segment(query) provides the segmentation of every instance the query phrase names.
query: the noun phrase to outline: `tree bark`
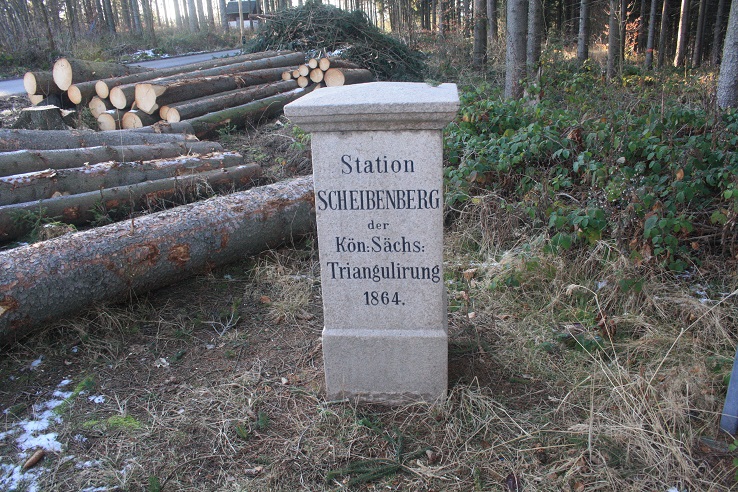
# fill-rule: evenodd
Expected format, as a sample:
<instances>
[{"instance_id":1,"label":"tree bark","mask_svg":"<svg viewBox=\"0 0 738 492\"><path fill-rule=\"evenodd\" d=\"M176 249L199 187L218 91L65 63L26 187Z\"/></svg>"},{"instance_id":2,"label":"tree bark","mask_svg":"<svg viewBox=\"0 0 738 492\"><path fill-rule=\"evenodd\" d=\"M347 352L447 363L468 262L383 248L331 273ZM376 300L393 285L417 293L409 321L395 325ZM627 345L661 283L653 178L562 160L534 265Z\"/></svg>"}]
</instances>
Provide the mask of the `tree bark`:
<instances>
[{"instance_id":1,"label":"tree bark","mask_svg":"<svg viewBox=\"0 0 738 492\"><path fill-rule=\"evenodd\" d=\"M310 92L312 88L300 88L280 94L216 112L210 113L174 124L178 130L184 128L199 138L204 138L212 136L220 129L226 126L241 128L253 123L271 118L281 113L285 105Z\"/></svg>"},{"instance_id":2,"label":"tree bark","mask_svg":"<svg viewBox=\"0 0 738 492\"><path fill-rule=\"evenodd\" d=\"M180 11L180 8L178 0L174 0L173 4L175 16L175 20L177 29L179 30L183 29L184 26L182 18Z\"/></svg>"},{"instance_id":3,"label":"tree bark","mask_svg":"<svg viewBox=\"0 0 738 492\"><path fill-rule=\"evenodd\" d=\"M271 69L257 70L246 72L208 77L202 77L166 82L153 82L136 86L136 108L150 114L161 106L223 92L245 87L272 82L281 81L282 68L273 68Z\"/></svg>"},{"instance_id":4,"label":"tree bark","mask_svg":"<svg viewBox=\"0 0 738 492\"><path fill-rule=\"evenodd\" d=\"M657 0L651 0L648 28L648 34L646 46L645 65L646 70L652 70L653 66L653 56L655 37L655 30L657 6Z\"/></svg>"},{"instance_id":5,"label":"tree bark","mask_svg":"<svg viewBox=\"0 0 738 492\"><path fill-rule=\"evenodd\" d=\"M485 69L487 61L487 27L486 0L474 0L474 26L473 49L473 65L475 69L481 71Z\"/></svg>"},{"instance_id":6,"label":"tree bark","mask_svg":"<svg viewBox=\"0 0 738 492\"><path fill-rule=\"evenodd\" d=\"M581 0L579 26L577 48L577 59L579 63L584 63L589 57L588 45L589 43L589 0Z\"/></svg>"},{"instance_id":7,"label":"tree bark","mask_svg":"<svg viewBox=\"0 0 738 492\"><path fill-rule=\"evenodd\" d=\"M199 28L203 30L207 30L207 20L205 16L203 5L203 0L195 0L197 9L198 16L198 20Z\"/></svg>"},{"instance_id":8,"label":"tree bark","mask_svg":"<svg viewBox=\"0 0 738 492\"><path fill-rule=\"evenodd\" d=\"M660 30L659 34L658 51L657 68L662 68L665 62L666 56L667 33L669 28L668 16L669 10L669 0L663 0Z\"/></svg>"},{"instance_id":9,"label":"tree bark","mask_svg":"<svg viewBox=\"0 0 738 492\"><path fill-rule=\"evenodd\" d=\"M215 30L215 19L213 5L212 0L206 0L206 5L208 17L208 25L210 29Z\"/></svg>"},{"instance_id":10,"label":"tree bark","mask_svg":"<svg viewBox=\"0 0 738 492\"><path fill-rule=\"evenodd\" d=\"M298 88L296 80L290 80L253 87L245 90L241 89L172 104L167 107L166 116L161 116L171 123L190 119L210 113L245 104L254 101Z\"/></svg>"},{"instance_id":11,"label":"tree bark","mask_svg":"<svg viewBox=\"0 0 738 492\"><path fill-rule=\"evenodd\" d=\"M160 120L158 114L154 116L138 110L133 110L126 112L121 120L121 127L124 129L129 129L140 128L152 125Z\"/></svg>"},{"instance_id":12,"label":"tree bark","mask_svg":"<svg viewBox=\"0 0 738 492\"><path fill-rule=\"evenodd\" d=\"M713 30L713 38L711 56L711 62L715 67L720 63L721 53L722 53L724 29L723 29L725 14L725 8L726 0L719 0L717 9L715 22Z\"/></svg>"},{"instance_id":13,"label":"tree bark","mask_svg":"<svg viewBox=\"0 0 738 492\"><path fill-rule=\"evenodd\" d=\"M212 170L239 166L244 164L242 155L233 153L223 153L204 156L183 156L171 159L164 159L141 162L106 162L80 167L57 170L48 170L0 178L0 206L25 203L51 199L55 194L74 195L90 192L102 189L120 187L155 180L199 173Z\"/></svg>"},{"instance_id":14,"label":"tree bark","mask_svg":"<svg viewBox=\"0 0 738 492\"><path fill-rule=\"evenodd\" d=\"M101 113L96 117L98 124L98 130L103 131L120 130L122 127L122 123L123 113L116 109L111 109Z\"/></svg>"},{"instance_id":15,"label":"tree bark","mask_svg":"<svg viewBox=\"0 0 738 492\"><path fill-rule=\"evenodd\" d=\"M132 145L151 144L167 142L183 142L194 139L191 135L175 134L163 134L136 132L121 130L122 131L104 132L63 130L55 131L33 130L10 130L0 129L0 152L20 150L38 150L67 149L83 147L91 147L103 145Z\"/></svg>"},{"instance_id":16,"label":"tree bark","mask_svg":"<svg viewBox=\"0 0 738 492\"><path fill-rule=\"evenodd\" d=\"M195 0L187 0L188 9L189 13L189 28L190 32L198 32L199 28L197 15L195 3Z\"/></svg>"},{"instance_id":17,"label":"tree bark","mask_svg":"<svg viewBox=\"0 0 738 492\"><path fill-rule=\"evenodd\" d=\"M31 334L45 322L71 315L97 302L127 299L131 292L143 292L161 287L226 264L313 232L315 227L312 178L303 177L145 216L137 219L64 236L35 245L22 247L0 253L0 263L7 266L0 271L0 345L7 345Z\"/></svg>"},{"instance_id":18,"label":"tree bark","mask_svg":"<svg viewBox=\"0 0 738 492\"><path fill-rule=\"evenodd\" d=\"M226 0L219 0L219 7L221 22L221 26L225 33L229 32L230 28L229 22L227 17L226 8Z\"/></svg>"},{"instance_id":19,"label":"tree bark","mask_svg":"<svg viewBox=\"0 0 738 492\"><path fill-rule=\"evenodd\" d=\"M617 0L610 0L609 4L610 8L609 19L608 47L607 66L607 80L610 81L618 74L620 66L619 62L620 58L620 38L619 33L620 31L618 18L617 14L620 2Z\"/></svg>"},{"instance_id":20,"label":"tree bark","mask_svg":"<svg viewBox=\"0 0 738 492\"><path fill-rule=\"evenodd\" d=\"M507 0L507 6L506 65L506 70L504 94L505 98L519 99L523 94L523 89L521 81L525 76L526 62L526 35L528 22L527 17L528 0Z\"/></svg>"},{"instance_id":21,"label":"tree bark","mask_svg":"<svg viewBox=\"0 0 738 492\"><path fill-rule=\"evenodd\" d=\"M70 86L67 91L67 95L70 101L76 105L86 105L91 101L93 97L96 97L96 81L89 81L85 82L81 82Z\"/></svg>"},{"instance_id":22,"label":"tree bark","mask_svg":"<svg viewBox=\"0 0 738 492\"><path fill-rule=\"evenodd\" d=\"M733 0L731 6L724 44L723 53L718 80L717 91L717 99L718 107L724 109L738 107L738 0Z\"/></svg>"},{"instance_id":23,"label":"tree bark","mask_svg":"<svg viewBox=\"0 0 738 492\"><path fill-rule=\"evenodd\" d=\"M528 22L526 55L527 77L529 81L533 81L537 80L537 73L540 59L542 38L542 0L529 0L528 5Z\"/></svg>"},{"instance_id":24,"label":"tree bark","mask_svg":"<svg viewBox=\"0 0 738 492\"><path fill-rule=\"evenodd\" d=\"M38 94L46 96L53 94L60 94L64 92L55 83L51 72L26 72L23 79L24 88L29 95L34 95Z\"/></svg>"},{"instance_id":25,"label":"tree bark","mask_svg":"<svg viewBox=\"0 0 738 492\"><path fill-rule=\"evenodd\" d=\"M636 46L635 52L640 53L645 49L646 44L647 28L647 23L646 16L647 10L646 8L647 4L647 0L640 0L640 9L638 21L638 26ZM651 0L652 3L655 0Z\"/></svg>"},{"instance_id":26,"label":"tree bark","mask_svg":"<svg viewBox=\"0 0 738 492\"><path fill-rule=\"evenodd\" d=\"M0 153L0 176L7 176L54 169L64 169L96 164L108 161L120 162L150 160L176 157L189 154L204 154L212 152L222 152L222 146L214 142L187 141L189 142L172 142L144 145L114 146L98 146L94 147L47 150L23 150Z\"/></svg>"},{"instance_id":27,"label":"tree bark","mask_svg":"<svg viewBox=\"0 0 738 492\"><path fill-rule=\"evenodd\" d=\"M113 212L123 207L133 211L150 210L154 207L173 201L184 203L198 200L202 194L200 190L209 191L248 187L260 172L260 167L257 163L203 172L195 175L179 176L121 186L72 195L61 195L47 200L0 206L0 243L17 239L33 232L31 224L17 219L25 213L38 214L46 218L59 217L60 221L68 224L83 225L94 221L100 210Z\"/></svg>"},{"instance_id":28,"label":"tree bark","mask_svg":"<svg viewBox=\"0 0 738 492\"><path fill-rule=\"evenodd\" d=\"M327 87L331 87L354 84L370 82L374 80L374 76L370 70L364 69L346 69L332 68L325 72L323 81Z\"/></svg>"},{"instance_id":29,"label":"tree bark","mask_svg":"<svg viewBox=\"0 0 738 492\"><path fill-rule=\"evenodd\" d=\"M498 40L497 4L497 0L486 0L487 14L487 23L488 27L487 31L488 35L488 46L493 46Z\"/></svg>"},{"instance_id":30,"label":"tree bark","mask_svg":"<svg viewBox=\"0 0 738 492\"><path fill-rule=\"evenodd\" d=\"M105 22L109 32L113 35L116 31L116 26L113 11L111 0L102 0L103 8L104 12Z\"/></svg>"},{"instance_id":31,"label":"tree bark","mask_svg":"<svg viewBox=\"0 0 738 492\"><path fill-rule=\"evenodd\" d=\"M674 61L674 66L677 67L684 66L689 37L690 0L682 0L678 34L677 41L677 48Z\"/></svg>"},{"instance_id":32,"label":"tree bark","mask_svg":"<svg viewBox=\"0 0 738 492\"><path fill-rule=\"evenodd\" d=\"M699 7L697 25L692 56L692 67L698 67L701 65L703 48L704 32L705 24L706 0L700 0Z\"/></svg>"},{"instance_id":33,"label":"tree bark","mask_svg":"<svg viewBox=\"0 0 738 492\"><path fill-rule=\"evenodd\" d=\"M52 73L54 81L59 88L64 91L68 90L73 83L77 83L106 78L115 77L137 73L142 73L149 72L147 68L127 66L116 64L64 58L61 58L54 63Z\"/></svg>"}]
</instances>

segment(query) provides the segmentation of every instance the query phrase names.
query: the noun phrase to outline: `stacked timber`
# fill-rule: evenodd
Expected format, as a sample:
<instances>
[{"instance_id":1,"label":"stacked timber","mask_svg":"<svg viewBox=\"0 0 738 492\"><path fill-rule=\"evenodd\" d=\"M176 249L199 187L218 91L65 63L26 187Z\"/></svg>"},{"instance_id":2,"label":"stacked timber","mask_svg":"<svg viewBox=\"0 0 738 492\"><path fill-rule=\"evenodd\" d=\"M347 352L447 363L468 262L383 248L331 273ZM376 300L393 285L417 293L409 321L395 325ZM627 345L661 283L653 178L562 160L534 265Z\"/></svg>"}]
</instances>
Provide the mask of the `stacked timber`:
<instances>
[{"instance_id":1,"label":"stacked timber","mask_svg":"<svg viewBox=\"0 0 738 492\"><path fill-rule=\"evenodd\" d=\"M312 84L322 84L328 87L339 86L360 83L369 82L374 79L373 75L370 70L363 69L354 63L341 59L324 57L322 58L311 58L305 63L290 71L284 71L282 74L282 80L286 81L291 80L296 80L299 87L306 87Z\"/></svg>"},{"instance_id":2,"label":"stacked timber","mask_svg":"<svg viewBox=\"0 0 738 492\"><path fill-rule=\"evenodd\" d=\"M210 190L242 188L249 186L261 172L257 164L245 164L240 154L225 152L218 143L202 142L188 134L127 131L90 132L56 131L0 130L0 244L15 240L34 232L34 227L41 223L59 221L67 224L88 225L108 211L113 218L128 218L132 213L158 208L164 203L196 201L203 189Z\"/></svg>"}]
</instances>

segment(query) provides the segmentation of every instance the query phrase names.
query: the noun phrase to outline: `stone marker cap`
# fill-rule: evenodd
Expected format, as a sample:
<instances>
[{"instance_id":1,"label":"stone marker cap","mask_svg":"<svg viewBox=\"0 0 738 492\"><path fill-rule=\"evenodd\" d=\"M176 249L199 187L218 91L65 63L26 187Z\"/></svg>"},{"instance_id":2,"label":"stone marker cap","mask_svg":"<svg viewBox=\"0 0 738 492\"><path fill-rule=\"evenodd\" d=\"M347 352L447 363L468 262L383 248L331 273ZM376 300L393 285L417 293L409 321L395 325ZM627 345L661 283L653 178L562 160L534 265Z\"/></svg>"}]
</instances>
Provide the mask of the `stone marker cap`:
<instances>
[{"instance_id":1,"label":"stone marker cap","mask_svg":"<svg viewBox=\"0 0 738 492\"><path fill-rule=\"evenodd\" d=\"M442 129L455 118L460 104L456 84L443 84L435 86L424 83L386 82L367 83L336 87L321 88L288 104L284 108L285 115L294 123L309 132L336 131L369 131Z\"/></svg>"}]
</instances>

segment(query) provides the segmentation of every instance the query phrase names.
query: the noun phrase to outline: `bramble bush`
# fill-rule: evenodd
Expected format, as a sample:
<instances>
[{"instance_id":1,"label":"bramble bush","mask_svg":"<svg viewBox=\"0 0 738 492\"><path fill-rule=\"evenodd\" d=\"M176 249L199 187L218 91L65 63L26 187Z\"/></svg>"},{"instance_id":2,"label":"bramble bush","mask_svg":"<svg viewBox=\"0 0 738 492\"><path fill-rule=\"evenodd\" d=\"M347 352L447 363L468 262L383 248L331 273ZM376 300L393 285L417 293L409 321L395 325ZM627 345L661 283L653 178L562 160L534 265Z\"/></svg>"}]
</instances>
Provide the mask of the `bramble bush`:
<instances>
[{"instance_id":1,"label":"bramble bush","mask_svg":"<svg viewBox=\"0 0 738 492\"><path fill-rule=\"evenodd\" d=\"M738 112L716 113L706 104L682 102L691 86L674 82L667 77L659 86L653 77L630 73L617 84L604 85L598 73L586 65L582 67L559 67L536 87L529 87L530 96L521 100L501 100L498 93L484 85L462 88L460 117L447 128L445 142L447 164L445 168L446 198L451 207L458 207L475 195L493 191L510 205L526 211L534 226L549 228L553 250L591 244L601 239L615 240L639 262L656 262L678 272L703 259L703 253L735 255L738 203Z\"/></svg>"}]
</instances>

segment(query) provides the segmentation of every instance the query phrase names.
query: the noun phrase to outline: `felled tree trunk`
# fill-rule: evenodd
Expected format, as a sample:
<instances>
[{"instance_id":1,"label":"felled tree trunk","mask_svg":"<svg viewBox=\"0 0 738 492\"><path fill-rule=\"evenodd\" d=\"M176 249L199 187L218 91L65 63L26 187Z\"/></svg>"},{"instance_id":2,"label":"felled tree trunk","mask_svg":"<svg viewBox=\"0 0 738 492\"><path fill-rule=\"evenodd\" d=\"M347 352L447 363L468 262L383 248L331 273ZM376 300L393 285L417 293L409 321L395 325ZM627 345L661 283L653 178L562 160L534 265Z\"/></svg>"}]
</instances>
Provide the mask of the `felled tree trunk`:
<instances>
[{"instance_id":1,"label":"felled tree trunk","mask_svg":"<svg viewBox=\"0 0 738 492\"><path fill-rule=\"evenodd\" d=\"M121 121L123 117L123 113L116 109L112 109L99 114L97 117L98 126L99 130L103 131L120 130L121 128Z\"/></svg>"},{"instance_id":2,"label":"felled tree trunk","mask_svg":"<svg viewBox=\"0 0 738 492\"><path fill-rule=\"evenodd\" d=\"M53 79L51 72L26 72L23 80L24 88L29 95L42 95L47 96L50 94L60 94L63 92L56 84Z\"/></svg>"},{"instance_id":3,"label":"felled tree trunk","mask_svg":"<svg viewBox=\"0 0 738 492\"><path fill-rule=\"evenodd\" d=\"M280 113L285 105L308 93L313 88L297 88L285 93L254 101L250 103L216 112L205 114L205 115L173 124L175 128L181 130L183 126L191 128L191 132L199 138L204 138L214 135L218 129L228 126L239 128L245 127L247 124L256 122L262 119L268 119Z\"/></svg>"},{"instance_id":4,"label":"felled tree trunk","mask_svg":"<svg viewBox=\"0 0 738 492\"><path fill-rule=\"evenodd\" d=\"M94 80L139 73L149 72L151 70L145 68L133 66L129 66L117 64L65 58L61 58L54 63L52 71L53 80L62 91L66 91L73 83L77 83Z\"/></svg>"},{"instance_id":5,"label":"felled tree trunk","mask_svg":"<svg viewBox=\"0 0 738 492\"><path fill-rule=\"evenodd\" d=\"M332 68L325 72L323 81L327 87L339 86L360 83L371 82L374 78L372 72L366 69L348 69Z\"/></svg>"},{"instance_id":6,"label":"felled tree trunk","mask_svg":"<svg viewBox=\"0 0 738 492\"><path fill-rule=\"evenodd\" d=\"M88 81L86 82L81 82L70 86L67 91L67 95L70 101L76 105L85 105L89 103L93 97L96 97L95 85L97 81Z\"/></svg>"},{"instance_id":7,"label":"felled tree trunk","mask_svg":"<svg viewBox=\"0 0 738 492\"><path fill-rule=\"evenodd\" d=\"M66 149L104 145L132 145L151 144L167 142L183 142L194 138L190 136L178 134L162 134L126 131L98 132L91 131L87 132L68 130L45 131L39 130L0 130L0 152L26 149L35 150Z\"/></svg>"},{"instance_id":8,"label":"felled tree trunk","mask_svg":"<svg viewBox=\"0 0 738 492\"><path fill-rule=\"evenodd\" d=\"M36 106L24 108L19 117L12 127L15 129L40 130L66 130L67 126L62 116L60 107L50 105L44 106Z\"/></svg>"},{"instance_id":9,"label":"felled tree trunk","mask_svg":"<svg viewBox=\"0 0 738 492\"><path fill-rule=\"evenodd\" d=\"M230 153L221 153L202 156L181 156L176 158L145 161L107 162L80 167L57 170L52 169L19 175L0 177L0 206L51 199L55 194L65 194L74 195L107 188L119 187L151 180L155 180L243 165L243 158L240 154Z\"/></svg>"},{"instance_id":10,"label":"felled tree trunk","mask_svg":"<svg viewBox=\"0 0 738 492\"><path fill-rule=\"evenodd\" d=\"M114 108L114 106L110 103L109 99L103 99L96 96L89 101L88 106L93 117L98 118L102 114Z\"/></svg>"},{"instance_id":11,"label":"felled tree trunk","mask_svg":"<svg viewBox=\"0 0 738 492\"><path fill-rule=\"evenodd\" d=\"M158 115L155 117L142 111L136 110L132 110L127 112L126 112L121 120L121 124L122 128L127 129L139 128L151 125L159 121Z\"/></svg>"},{"instance_id":12,"label":"felled tree trunk","mask_svg":"<svg viewBox=\"0 0 738 492\"><path fill-rule=\"evenodd\" d=\"M76 225L89 223L95 219L95 210L113 211L122 208L126 210L145 210L178 199L180 203L194 199L199 195L198 190L218 190L235 187L246 187L260 174L260 168L256 163L234 167L214 170L192 175L167 178L72 195L57 196L47 200L0 206L0 243L17 239L31 232L31 224L17 219L27 213L39 215L48 218L57 218L62 222Z\"/></svg>"},{"instance_id":13,"label":"felled tree trunk","mask_svg":"<svg viewBox=\"0 0 738 492\"><path fill-rule=\"evenodd\" d=\"M133 84L158 78L171 76L176 74L189 73L204 69L232 64L249 60L256 60L281 54L277 51L262 52L225 58L218 58L211 60L193 64L189 64L176 67L152 70L146 73L134 74L126 76L99 80L96 84L96 91L98 96L102 98L109 97L112 88L124 85Z\"/></svg>"},{"instance_id":14,"label":"felled tree trunk","mask_svg":"<svg viewBox=\"0 0 738 492\"><path fill-rule=\"evenodd\" d=\"M150 114L161 106L237 89L281 80L282 68L274 68L223 75L193 78L171 81L153 81L143 84L138 84L135 89L135 101L137 109Z\"/></svg>"},{"instance_id":15,"label":"felled tree trunk","mask_svg":"<svg viewBox=\"0 0 738 492\"><path fill-rule=\"evenodd\" d=\"M246 89L240 89L177 103L170 104L167 108L165 115L159 114L169 122L176 122L204 115L209 113L244 104L271 96L297 88L297 84L294 80L278 82Z\"/></svg>"},{"instance_id":16,"label":"felled tree trunk","mask_svg":"<svg viewBox=\"0 0 738 492\"><path fill-rule=\"evenodd\" d=\"M143 292L176 282L203 271L235 261L314 231L312 178L304 177L217 198L123 222L68 235L31 246L0 252L0 261L5 267L0 272L0 345L8 345L30 334L45 321L70 315L100 301L123 300L132 292Z\"/></svg>"},{"instance_id":17,"label":"felled tree trunk","mask_svg":"<svg viewBox=\"0 0 738 492\"><path fill-rule=\"evenodd\" d=\"M49 150L22 150L11 152L0 153L0 176L6 176L41 171L49 169L63 169L95 164L108 161L120 162L150 160L165 158L171 158L189 154L203 154L223 151L222 145L214 142L187 141L189 142L173 142L148 145L113 146L98 146L92 147Z\"/></svg>"}]
</instances>

